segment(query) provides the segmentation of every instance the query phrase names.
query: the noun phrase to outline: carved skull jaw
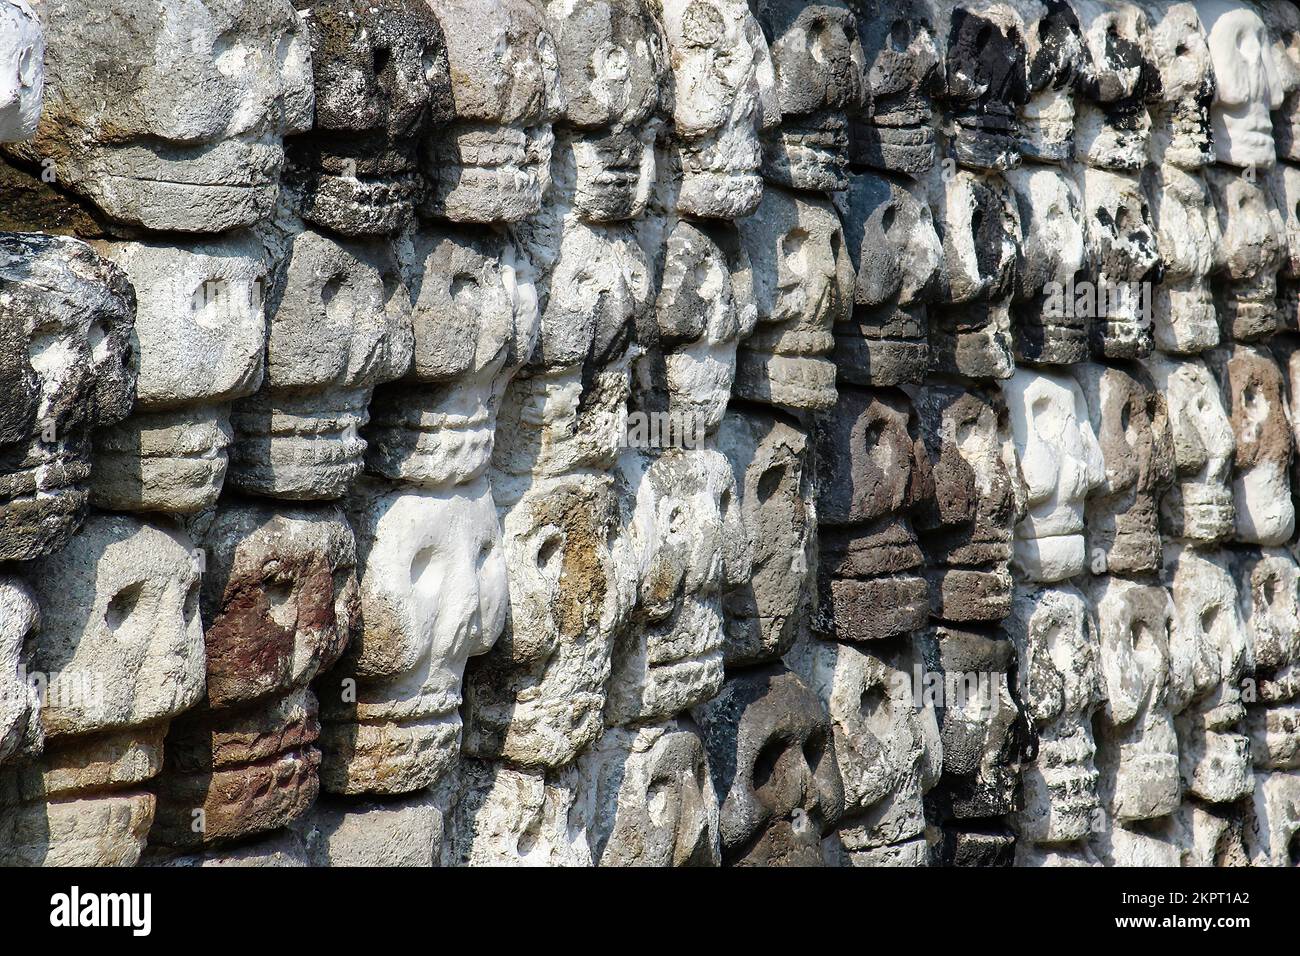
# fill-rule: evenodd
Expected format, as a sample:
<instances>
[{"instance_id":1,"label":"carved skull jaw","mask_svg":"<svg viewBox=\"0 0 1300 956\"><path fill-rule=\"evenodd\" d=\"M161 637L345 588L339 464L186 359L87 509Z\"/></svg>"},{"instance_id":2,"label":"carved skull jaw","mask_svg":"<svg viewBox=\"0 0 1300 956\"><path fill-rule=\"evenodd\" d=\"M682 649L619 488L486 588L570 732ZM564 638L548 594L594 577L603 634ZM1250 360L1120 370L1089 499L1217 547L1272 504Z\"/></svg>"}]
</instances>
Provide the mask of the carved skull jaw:
<instances>
[{"instance_id":1,"label":"carved skull jaw","mask_svg":"<svg viewBox=\"0 0 1300 956\"><path fill-rule=\"evenodd\" d=\"M1219 345L1220 335L1218 315L1208 278L1194 278L1169 281L1155 287L1152 302L1152 343L1157 350L1174 355L1194 355Z\"/></svg>"},{"instance_id":2,"label":"carved skull jaw","mask_svg":"<svg viewBox=\"0 0 1300 956\"><path fill-rule=\"evenodd\" d=\"M1 31L6 39L0 53L0 76L0 140L5 142L28 139L36 132L41 114L44 86L45 35L37 14L22 0L7 0L0 12Z\"/></svg>"},{"instance_id":3,"label":"carved skull jaw","mask_svg":"<svg viewBox=\"0 0 1300 956\"><path fill-rule=\"evenodd\" d=\"M810 191L832 192L845 189L849 147L848 122L843 110L826 110L800 117L794 121L784 121L778 130L764 136L761 172L766 181L789 188Z\"/></svg>"},{"instance_id":4,"label":"carved skull jaw","mask_svg":"<svg viewBox=\"0 0 1300 956\"><path fill-rule=\"evenodd\" d=\"M509 575L511 624L493 650L469 666L465 680L465 753L485 759L504 760L523 767L553 768L564 765L600 735L614 644L630 613L635 598L636 572L617 536L618 518L614 484L607 474L579 473L533 479L527 490L502 511L506 564Z\"/></svg>"},{"instance_id":5,"label":"carved skull jaw","mask_svg":"<svg viewBox=\"0 0 1300 956\"><path fill-rule=\"evenodd\" d=\"M840 379L852 384L866 386L892 386L923 381L929 365L929 325L926 307L922 305L907 307L887 305L877 308L855 307L851 321L836 323L833 334L835 343L833 355Z\"/></svg>"},{"instance_id":6,"label":"carved skull jaw","mask_svg":"<svg viewBox=\"0 0 1300 956\"><path fill-rule=\"evenodd\" d=\"M120 422L130 410L136 378L128 360L136 298L124 273L79 241L58 237L12 234L3 245L0 281L7 293L5 355L0 358L0 373L9 397L7 412L0 419L0 560L27 560L62 548L84 517L91 471L90 430Z\"/></svg>"},{"instance_id":7,"label":"carved skull jaw","mask_svg":"<svg viewBox=\"0 0 1300 956\"><path fill-rule=\"evenodd\" d=\"M1216 96L1210 111L1217 162L1241 168L1274 166L1276 159L1273 125L1269 111L1280 108L1284 91L1265 24L1257 7L1237 0L1196 0L1196 6L1208 37L1208 44L1216 80Z\"/></svg>"},{"instance_id":8,"label":"carved skull jaw","mask_svg":"<svg viewBox=\"0 0 1300 956\"><path fill-rule=\"evenodd\" d=\"M823 619L817 628L828 637L851 642L878 640L912 632L923 626L929 617L930 597L926 578L922 575L924 559L912 529L905 520L885 520L877 526L838 528L822 527L819 537L818 588Z\"/></svg>"},{"instance_id":9,"label":"carved skull jaw","mask_svg":"<svg viewBox=\"0 0 1300 956\"><path fill-rule=\"evenodd\" d=\"M315 392L297 396L281 395L273 397L260 394L238 402L231 417L237 438L231 449L228 477L231 485L246 493L300 501L323 501L340 499L363 472L366 443L359 432L368 420L368 407L373 388L344 390L329 396L329 407L322 408L322 396Z\"/></svg>"},{"instance_id":10,"label":"carved skull jaw","mask_svg":"<svg viewBox=\"0 0 1300 956\"><path fill-rule=\"evenodd\" d=\"M724 864L735 866L821 866L821 838L842 813L844 795L827 714L821 702L795 674L780 664L744 671L729 679L718 696L692 712L702 731L721 805L720 826ZM736 768L724 776L722 767Z\"/></svg>"},{"instance_id":11,"label":"carved skull jaw","mask_svg":"<svg viewBox=\"0 0 1300 956\"><path fill-rule=\"evenodd\" d=\"M576 793L596 794L597 804L591 816L587 836L596 866L718 866L720 861L718 802L699 730L690 720L681 718L635 728L610 728L561 775Z\"/></svg>"},{"instance_id":12,"label":"carved skull jaw","mask_svg":"<svg viewBox=\"0 0 1300 956\"><path fill-rule=\"evenodd\" d=\"M571 181L573 208L576 214L593 223L611 223L639 218L646 210L656 175L655 126L647 122L642 128L605 131L595 134L584 131L564 131L558 134L551 180L555 183Z\"/></svg>"},{"instance_id":13,"label":"carved skull jaw","mask_svg":"<svg viewBox=\"0 0 1300 956\"><path fill-rule=\"evenodd\" d=\"M931 334L932 366L944 372L982 379L1006 379L1013 373L1015 366L1009 302L1002 301L988 302L978 301L959 305L936 307L931 313Z\"/></svg>"},{"instance_id":14,"label":"carved skull jaw","mask_svg":"<svg viewBox=\"0 0 1300 956\"><path fill-rule=\"evenodd\" d=\"M318 797L320 753L316 746L319 733L316 699L305 687L286 697L232 713L217 711L187 716L183 726L174 726L168 736L164 770L149 784L156 801L155 818L149 834L151 843L188 848L265 833L285 825L305 814ZM196 810L202 810L203 828L196 833L193 823Z\"/></svg>"},{"instance_id":15,"label":"carved skull jaw","mask_svg":"<svg viewBox=\"0 0 1300 956\"><path fill-rule=\"evenodd\" d=\"M346 503L358 539L361 614L366 624L337 667L315 683L321 706L322 787L330 793L405 793L433 785L455 764L460 748L463 675L469 658L489 651L503 629L507 612L505 561L500 544L500 528L486 479L438 492L404 490L378 481L363 481Z\"/></svg>"},{"instance_id":16,"label":"carved skull jaw","mask_svg":"<svg viewBox=\"0 0 1300 956\"><path fill-rule=\"evenodd\" d=\"M228 469L228 449L234 439L228 406L214 405L151 413L137 412L123 422L102 431L95 441L96 460L91 479L91 501L98 507L114 511L192 514L216 504Z\"/></svg>"},{"instance_id":17,"label":"carved skull jaw","mask_svg":"<svg viewBox=\"0 0 1300 956\"><path fill-rule=\"evenodd\" d=\"M541 209L542 196L549 182L549 167L554 146L554 132L549 124L498 127L491 124L456 122L433 136L424 167L441 170L419 210L423 216L467 223L517 222L537 213Z\"/></svg>"}]
</instances>

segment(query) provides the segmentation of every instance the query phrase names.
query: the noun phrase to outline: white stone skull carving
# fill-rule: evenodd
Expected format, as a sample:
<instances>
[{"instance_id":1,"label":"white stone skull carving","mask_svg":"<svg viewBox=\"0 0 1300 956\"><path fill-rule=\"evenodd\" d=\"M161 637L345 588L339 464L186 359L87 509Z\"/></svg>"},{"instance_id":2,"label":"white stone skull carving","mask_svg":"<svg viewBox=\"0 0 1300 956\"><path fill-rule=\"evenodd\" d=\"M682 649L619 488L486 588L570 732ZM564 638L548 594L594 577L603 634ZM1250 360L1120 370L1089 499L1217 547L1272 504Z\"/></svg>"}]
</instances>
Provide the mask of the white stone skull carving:
<instances>
[{"instance_id":1,"label":"white stone skull carving","mask_svg":"<svg viewBox=\"0 0 1300 956\"><path fill-rule=\"evenodd\" d=\"M1240 168L1271 167L1276 161L1274 135L1270 112L1281 107L1285 90L1266 25L1257 6L1240 0L1194 0L1206 33L1216 82L1216 95L1210 112L1217 162Z\"/></svg>"},{"instance_id":2,"label":"white stone skull carving","mask_svg":"<svg viewBox=\"0 0 1300 956\"><path fill-rule=\"evenodd\" d=\"M0 141L26 140L36 132L42 110L44 87L45 34L39 18L25 0L7 0L0 8L0 88Z\"/></svg>"}]
</instances>

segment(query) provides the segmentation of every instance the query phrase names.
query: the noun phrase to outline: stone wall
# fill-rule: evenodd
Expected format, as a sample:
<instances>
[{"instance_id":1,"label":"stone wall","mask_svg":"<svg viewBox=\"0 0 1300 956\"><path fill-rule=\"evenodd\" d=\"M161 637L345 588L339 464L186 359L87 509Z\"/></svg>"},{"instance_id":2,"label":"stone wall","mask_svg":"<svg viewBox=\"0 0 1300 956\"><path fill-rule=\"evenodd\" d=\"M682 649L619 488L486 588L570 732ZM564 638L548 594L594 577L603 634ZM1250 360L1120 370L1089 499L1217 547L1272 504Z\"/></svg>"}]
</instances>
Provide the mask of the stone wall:
<instances>
[{"instance_id":1,"label":"stone wall","mask_svg":"<svg viewBox=\"0 0 1300 956\"><path fill-rule=\"evenodd\" d=\"M0 863L38 865L1290 865L1300 858L1300 597L1291 396L1300 385L1300 9L1274 0L0 0Z\"/></svg>"}]
</instances>

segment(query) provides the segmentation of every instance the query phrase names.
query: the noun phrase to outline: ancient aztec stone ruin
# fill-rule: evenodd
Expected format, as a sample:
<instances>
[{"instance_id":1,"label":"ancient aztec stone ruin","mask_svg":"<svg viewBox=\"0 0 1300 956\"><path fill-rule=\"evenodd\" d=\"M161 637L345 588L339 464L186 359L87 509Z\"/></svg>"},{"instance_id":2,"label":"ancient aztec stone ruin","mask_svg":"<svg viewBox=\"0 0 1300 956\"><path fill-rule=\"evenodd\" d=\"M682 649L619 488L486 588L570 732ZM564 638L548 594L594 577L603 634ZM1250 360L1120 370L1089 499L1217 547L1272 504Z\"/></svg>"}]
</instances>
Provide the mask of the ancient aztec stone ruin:
<instances>
[{"instance_id":1,"label":"ancient aztec stone ruin","mask_svg":"<svg viewBox=\"0 0 1300 956\"><path fill-rule=\"evenodd\" d=\"M0 865L603 866L1279 866L1300 863L1300 458L1300 34L1300 7L1275 0L0 0Z\"/></svg>"}]
</instances>

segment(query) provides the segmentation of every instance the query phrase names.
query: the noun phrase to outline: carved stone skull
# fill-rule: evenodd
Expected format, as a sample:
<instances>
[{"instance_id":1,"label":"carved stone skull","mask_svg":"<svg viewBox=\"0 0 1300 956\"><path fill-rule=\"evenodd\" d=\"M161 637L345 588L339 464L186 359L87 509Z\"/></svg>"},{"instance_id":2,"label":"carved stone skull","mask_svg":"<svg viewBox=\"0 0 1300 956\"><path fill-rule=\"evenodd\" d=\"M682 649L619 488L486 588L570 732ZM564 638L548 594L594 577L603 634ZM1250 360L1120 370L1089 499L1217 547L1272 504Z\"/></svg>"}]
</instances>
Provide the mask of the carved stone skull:
<instances>
[{"instance_id":1,"label":"carved stone skull","mask_svg":"<svg viewBox=\"0 0 1300 956\"><path fill-rule=\"evenodd\" d=\"M493 454L498 500L515 500L534 474L562 474L577 468L611 468L627 435L627 411L634 332L643 326L653 303L654 285L648 258L627 225L592 225L570 217L563 224L557 256L550 270L548 288L538 292L545 297L537 346L528 362L507 387L499 415Z\"/></svg>"},{"instance_id":2,"label":"carved stone skull","mask_svg":"<svg viewBox=\"0 0 1300 956\"><path fill-rule=\"evenodd\" d=\"M457 762L461 732L462 679L469 657L487 652L502 632L508 613L506 563L487 479L483 479L439 493L395 488L379 482L365 480L345 503L357 537L361 627L338 667L316 682L321 711L322 787L332 793L404 793L433 785Z\"/></svg>"},{"instance_id":3,"label":"carved stone skull","mask_svg":"<svg viewBox=\"0 0 1300 956\"><path fill-rule=\"evenodd\" d=\"M1083 38L1077 16L1066 0L1012 0L1026 26L1027 100L1019 109L1020 151L1028 159L1043 163L1066 163L1073 157L1075 120L1074 93L1084 74L1087 64Z\"/></svg>"},{"instance_id":4,"label":"carved stone skull","mask_svg":"<svg viewBox=\"0 0 1300 956\"><path fill-rule=\"evenodd\" d=\"M749 576L724 591L725 636L724 659L732 667L773 659L785 653L798 637L812 599L816 515L813 503L811 455L807 432L796 420L775 411L737 405L729 409L718 434L718 446L733 470L740 510L752 562Z\"/></svg>"},{"instance_id":5,"label":"carved stone skull","mask_svg":"<svg viewBox=\"0 0 1300 956\"><path fill-rule=\"evenodd\" d=\"M1209 353L1209 363L1216 373L1234 433L1236 448L1233 472L1233 493L1236 515L1236 541L1252 544L1281 545L1291 538L1295 518L1290 493L1290 475L1294 444L1289 405L1286 398L1283 373L1270 352L1259 347L1238 344Z\"/></svg>"},{"instance_id":6,"label":"carved stone skull","mask_svg":"<svg viewBox=\"0 0 1300 956\"><path fill-rule=\"evenodd\" d=\"M1172 482L1175 468L1173 440L1165 401L1141 366L1124 367L1085 363L1072 370L1084 393L1090 420L1101 449L1106 477L1086 502L1085 533L1089 564L1094 575L1106 571L1121 574L1155 573L1162 566L1158 510L1159 499Z\"/></svg>"},{"instance_id":7,"label":"carved stone skull","mask_svg":"<svg viewBox=\"0 0 1300 956\"><path fill-rule=\"evenodd\" d=\"M164 769L151 785L158 803L150 842L189 847L248 836L280 827L306 812L319 793L318 707L308 683L337 660L360 623L354 535L341 510L328 506L313 510L227 499L215 512L192 523L206 557L200 603L204 626L207 696L201 706L173 720L166 739ZM204 826L197 830L191 825L195 810L202 809Z\"/></svg>"},{"instance_id":8,"label":"carved stone skull","mask_svg":"<svg viewBox=\"0 0 1300 956\"><path fill-rule=\"evenodd\" d=\"M1066 172L1048 165L1027 164L1004 174L1016 200L1022 234L1015 269L1016 284L1012 310L1017 359L1038 364L1066 364L1084 361L1088 355L1087 318L1066 302L1067 292L1088 264L1089 249L1086 243L1080 190Z\"/></svg>"},{"instance_id":9,"label":"carved stone skull","mask_svg":"<svg viewBox=\"0 0 1300 956\"><path fill-rule=\"evenodd\" d=\"M1169 629L1174 609L1166 589L1107 574L1090 578L1088 592L1096 613L1105 704L1097 716L1097 766L1100 773L1100 795L1108 819L1117 823L1158 818L1176 810L1180 799L1178 747L1170 706Z\"/></svg>"},{"instance_id":10,"label":"carved stone skull","mask_svg":"<svg viewBox=\"0 0 1300 956\"><path fill-rule=\"evenodd\" d=\"M277 197L284 158L283 136L311 127L313 94L309 43L291 2L283 0L248 5L212 0L135 0L106 7L78 0L59 4L43 1L37 5L46 30L45 101L41 125L30 143L8 147L10 154L36 166L52 160L60 185L89 200L115 221L154 230L213 233L251 224L269 217Z\"/></svg>"},{"instance_id":11,"label":"carved stone skull","mask_svg":"<svg viewBox=\"0 0 1300 956\"><path fill-rule=\"evenodd\" d=\"M1238 0L1194 0L1206 33L1216 82L1215 98L1211 110L1211 121L1217 162L1240 168L1271 167L1276 161L1274 135L1270 112L1281 108L1285 91L1270 38L1258 6Z\"/></svg>"},{"instance_id":12,"label":"carved stone skull","mask_svg":"<svg viewBox=\"0 0 1300 956\"><path fill-rule=\"evenodd\" d=\"M595 866L655 866L660 867L717 866L722 858L719 840L719 804L700 732L688 718L633 728L610 728L562 774L573 790L592 801L586 834Z\"/></svg>"},{"instance_id":13,"label":"carved stone skull","mask_svg":"<svg viewBox=\"0 0 1300 956\"><path fill-rule=\"evenodd\" d=\"M652 118L667 90L668 65L665 39L645 0L551 0L546 6L549 30L555 42L559 71L558 86L564 112L557 120L554 182L570 198L577 214L597 223L635 218L644 211L655 175L654 137L656 130Z\"/></svg>"},{"instance_id":14,"label":"carved stone skull","mask_svg":"<svg viewBox=\"0 0 1300 956\"><path fill-rule=\"evenodd\" d=\"M1247 701L1247 727L1257 779L1275 770L1300 770L1300 681L1296 666L1300 661L1300 567L1291 552L1278 548L1243 549L1233 553L1231 567L1238 589L1242 617L1249 632L1254 663L1255 699Z\"/></svg>"},{"instance_id":15,"label":"carved stone skull","mask_svg":"<svg viewBox=\"0 0 1300 956\"><path fill-rule=\"evenodd\" d=\"M1281 545L1290 540L1296 522L1291 493L1290 475L1294 446L1290 411L1282 373L1271 353L1261 348L1239 344L1210 353L1210 363L1216 372L1234 435L1236 448L1232 480L1235 515L1235 541L1248 544Z\"/></svg>"},{"instance_id":16,"label":"carved stone skull","mask_svg":"<svg viewBox=\"0 0 1300 956\"><path fill-rule=\"evenodd\" d=\"M639 572L637 603L614 646L604 719L611 726L666 718L714 697L722 685L724 632L721 595L724 587L740 585L749 578L749 541L742 523L734 476L723 454L709 449L669 449L660 453L629 449L619 460L619 477L629 496L620 502L625 509L623 539Z\"/></svg>"},{"instance_id":17,"label":"carved stone skull","mask_svg":"<svg viewBox=\"0 0 1300 956\"><path fill-rule=\"evenodd\" d=\"M1016 259L1021 240L1019 213L1011 189L1000 175L980 175L960 168L950 180L935 169L926 183L929 201L942 245L942 260L933 301L944 305L931 308L931 365L942 371L979 378L1006 378L1015 365L1012 358L1009 301L1014 290Z\"/></svg>"},{"instance_id":18,"label":"carved stone skull","mask_svg":"<svg viewBox=\"0 0 1300 956\"><path fill-rule=\"evenodd\" d=\"M558 94L559 63L553 39L547 30L542 8L529 0L426 0L441 24L447 48L453 106L449 125L429 130L421 158L429 190L419 210L425 215L461 222L515 222L537 213L547 184L554 139L552 123L561 106Z\"/></svg>"},{"instance_id":19,"label":"carved stone skull","mask_svg":"<svg viewBox=\"0 0 1300 956\"><path fill-rule=\"evenodd\" d=\"M1262 0L1257 6L1268 28L1273 48L1273 62L1278 71L1284 95L1281 107L1273 109L1272 121L1275 147L1279 158L1300 162L1300 11L1288 0Z\"/></svg>"},{"instance_id":20,"label":"carved stone skull","mask_svg":"<svg viewBox=\"0 0 1300 956\"><path fill-rule=\"evenodd\" d=\"M921 441L916 413L906 395L898 390L844 388L837 407L818 421L814 436L818 466L816 502L819 526L819 557L820 633L846 641L868 641L911 632L923 626L930 612L927 585L921 574L923 558L911 521L911 513L932 491L928 457Z\"/></svg>"},{"instance_id":21,"label":"carved stone skull","mask_svg":"<svg viewBox=\"0 0 1300 956\"><path fill-rule=\"evenodd\" d=\"M683 214L714 218L734 218L752 213L762 196L760 131L767 119L762 82L774 84L773 66L765 39L747 4L741 0L655 0L667 41L674 93L671 101L672 139L670 163L679 179L676 207Z\"/></svg>"},{"instance_id":22,"label":"carved stone skull","mask_svg":"<svg viewBox=\"0 0 1300 956\"><path fill-rule=\"evenodd\" d=\"M828 201L801 196L769 185L755 214L737 224L752 267L759 318L754 332L740 345L734 389L737 397L795 410L823 410L835 402L835 366L829 357L834 345L832 327L848 318L852 307L855 276L836 209Z\"/></svg>"},{"instance_id":23,"label":"carved stone skull","mask_svg":"<svg viewBox=\"0 0 1300 956\"><path fill-rule=\"evenodd\" d=\"M351 236L383 235L397 232L410 220L418 192L417 150L430 129L452 118L452 102L446 48L439 21L424 0L310 0L303 7L314 82L314 121L311 130L286 140L289 168L286 181L295 190L299 214L311 224Z\"/></svg>"},{"instance_id":24,"label":"carved stone skull","mask_svg":"<svg viewBox=\"0 0 1300 956\"><path fill-rule=\"evenodd\" d=\"M921 690L921 704L935 707L942 742L943 768L940 781L927 798L934 817L945 822L999 816L1020 809L1019 789L1022 763L1033 755L1030 724L1021 704L1012 694L1009 676L1015 660L1014 644L996 631L936 624L918 636L925 677ZM949 859L960 846L948 848Z\"/></svg>"},{"instance_id":25,"label":"carved stone skull","mask_svg":"<svg viewBox=\"0 0 1300 956\"><path fill-rule=\"evenodd\" d=\"M742 866L817 866L821 864L820 840L842 813L844 797L829 718L823 704L800 678L780 664L741 671L729 679L717 697L693 711L702 730L716 793L721 801L720 828L724 864Z\"/></svg>"},{"instance_id":26,"label":"carved stone skull","mask_svg":"<svg viewBox=\"0 0 1300 956\"><path fill-rule=\"evenodd\" d=\"M540 321L533 266L516 242L503 233L465 225L426 225L412 232L410 247L403 250L412 295L413 355L410 371L400 380L378 386L370 406L370 422L364 432L367 444L366 467L370 472L406 484L432 488L472 481L486 470L492 454L497 415L506 387L536 346Z\"/></svg>"},{"instance_id":27,"label":"carved stone skull","mask_svg":"<svg viewBox=\"0 0 1300 956\"><path fill-rule=\"evenodd\" d=\"M400 378L411 364L413 341L410 296L389 243L336 239L305 228L287 240L267 298L268 335L265 375L258 393L236 401L232 417L236 439L230 453L229 482L242 491L286 499L325 500L342 497L362 470L366 444L358 432L368 419L367 409L375 384Z\"/></svg>"},{"instance_id":28,"label":"carved stone skull","mask_svg":"<svg viewBox=\"0 0 1300 956\"><path fill-rule=\"evenodd\" d=\"M36 132L42 110L45 76L45 34L40 19L25 0L5 0L0 9L0 33L4 38L0 45L0 141L9 142L27 139Z\"/></svg>"},{"instance_id":29,"label":"carved stone skull","mask_svg":"<svg viewBox=\"0 0 1300 956\"><path fill-rule=\"evenodd\" d=\"M936 0L939 30L946 53L943 102L955 160L959 165L978 170L1004 170L1017 165L1020 159L1017 113L1028 101L1028 80L1025 26L1019 14L1008 4L991 0Z\"/></svg>"},{"instance_id":30,"label":"carved stone skull","mask_svg":"<svg viewBox=\"0 0 1300 956\"><path fill-rule=\"evenodd\" d=\"M1248 635L1239 611L1237 588L1222 552L1198 551L1186 544L1166 544L1163 577L1175 607L1170 637L1170 696L1179 744L1181 777L1186 792L1210 803L1230 803L1253 790L1249 739L1243 733L1245 716L1239 681L1252 664Z\"/></svg>"},{"instance_id":31,"label":"carved stone skull","mask_svg":"<svg viewBox=\"0 0 1300 956\"><path fill-rule=\"evenodd\" d=\"M1200 359L1178 359L1156 354L1149 359L1146 366L1158 391L1166 398L1176 463L1174 484L1160 501L1162 532L1168 536L1207 543L1224 539L1232 534L1235 511L1232 492L1228 485L1235 449L1233 429L1221 398L1217 379Z\"/></svg>"},{"instance_id":32,"label":"carved stone skull","mask_svg":"<svg viewBox=\"0 0 1300 956\"><path fill-rule=\"evenodd\" d=\"M1194 354L1217 345L1220 337L1218 318L1210 284L1210 275L1222 255L1222 233L1207 182L1201 172L1183 170L1171 164L1149 167L1142 177L1156 231L1156 243L1161 259L1161 282L1155 286L1151 300L1154 346L1161 351L1172 354Z\"/></svg>"},{"instance_id":33,"label":"carved stone skull","mask_svg":"<svg viewBox=\"0 0 1300 956\"><path fill-rule=\"evenodd\" d=\"M1277 280L1278 330L1300 331L1300 166L1280 161L1270 175L1269 187L1284 230L1285 254Z\"/></svg>"},{"instance_id":34,"label":"carved stone skull","mask_svg":"<svg viewBox=\"0 0 1300 956\"><path fill-rule=\"evenodd\" d=\"M1013 555L1014 568L1028 581L1051 583L1073 577L1088 567L1084 533L1084 500L1105 481L1105 467L1101 448L1090 423L1084 393L1073 379L1058 373L1038 372L1021 369L1002 385L1026 491L1027 514L1017 525Z\"/></svg>"},{"instance_id":35,"label":"carved stone skull","mask_svg":"<svg viewBox=\"0 0 1300 956\"><path fill-rule=\"evenodd\" d=\"M126 516L94 515L62 551L33 563L29 580L41 610L41 625L29 642L31 673L42 675L41 721L45 732L45 752L37 760L15 769L18 805L0 810L0 861L33 865L135 865L154 816L155 799L142 786L160 770L168 721L202 699L204 683L204 640L200 613L199 572L191 541L183 533Z\"/></svg>"},{"instance_id":36,"label":"carved stone skull","mask_svg":"<svg viewBox=\"0 0 1300 956\"><path fill-rule=\"evenodd\" d=\"M123 269L135 289L137 305L131 356L137 380L133 415L97 436L91 497L98 506L119 511L192 512L214 504L224 483L232 434L229 411L234 400L254 394L262 381L266 333L264 309L268 266L263 246L247 233L239 233L183 246L152 242L101 242L95 248Z\"/></svg>"},{"instance_id":37,"label":"carved stone skull","mask_svg":"<svg viewBox=\"0 0 1300 956\"><path fill-rule=\"evenodd\" d=\"M1076 310L1081 304L1091 320L1089 338L1093 355L1100 359L1141 359L1152 349L1152 286L1160 281L1161 256L1148 198L1140 178L1086 165L1076 166L1076 178L1081 186L1090 268L1087 273L1091 286L1091 309L1086 294L1076 290Z\"/></svg>"},{"instance_id":38,"label":"carved stone skull","mask_svg":"<svg viewBox=\"0 0 1300 956\"><path fill-rule=\"evenodd\" d=\"M1023 772L1024 806L1014 819L1020 839L1037 845L1078 841L1087 835L1099 806L1092 715L1103 699L1096 628L1084 596L1071 585L1040 587L1030 585L1016 588L1012 612L1005 627L1017 651L1018 693L1024 703L1037 738L1036 758Z\"/></svg>"},{"instance_id":39,"label":"carved stone skull","mask_svg":"<svg viewBox=\"0 0 1300 956\"><path fill-rule=\"evenodd\" d=\"M925 554L932 615L947 621L998 621L1010 612L1012 536L1017 516L1016 486L1017 466L1001 396L994 390L933 381L911 393L934 483L934 496L923 503L915 520Z\"/></svg>"},{"instance_id":40,"label":"carved stone skull","mask_svg":"<svg viewBox=\"0 0 1300 956\"><path fill-rule=\"evenodd\" d=\"M1141 6L1127 0L1071 0L1083 32L1088 61L1078 84L1079 99L1074 153L1080 162L1099 168L1136 172L1146 164L1152 123L1147 105L1160 93L1160 76L1153 58L1150 23Z\"/></svg>"},{"instance_id":41,"label":"carved stone skull","mask_svg":"<svg viewBox=\"0 0 1300 956\"><path fill-rule=\"evenodd\" d=\"M0 413L0 560L28 560L63 547L84 517L91 471L91 431L123 420L131 409L136 376L129 360L136 299L124 272L77 240L38 235L6 234L0 236L0 386L5 397Z\"/></svg>"},{"instance_id":42,"label":"carved stone skull","mask_svg":"<svg viewBox=\"0 0 1300 956\"><path fill-rule=\"evenodd\" d=\"M844 189L849 146L847 113L861 110L867 102L866 64L856 17L844 0L818 0L808 3L795 0L757 0L756 17L769 44L782 117L780 126L764 136L762 172L766 180L795 189L830 191Z\"/></svg>"},{"instance_id":43,"label":"carved stone skull","mask_svg":"<svg viewBox=\"0 0 1300 956\"><path fill-rule=\"evenodd\" d=\"M801 641L787 657L787 662L816 695L830 714L834 748L843 783L845 807L837 838L849 860L881 853L886 848L900 848L922 837L925 827L922 797L938 780L942 759L933 707L922 707L912 694L912 651L910 639L901 642L858 646L817 640Z\"/></svg>"},{"instance_id":44,"label":"carved stone skull","mask_svg":"<svg viewBox=\"0 0 1300 956\"><path fill-rule=\"evenodd\" d=\"M1277 299L1277 276L1289 256L1286 226L1267 177L1261 173L1254 181L1239 171L1221 166L1207 169L1206 176L1218 218L1222 241L1214 290L1223 337L1249 341L1261 338L1278 330L1282 322Z\"/></svg>"},{"instance_id":45,"label":"carved stone skull","mask_svg":"<svg viewBox=\"0 0 1300 956\"><path fill-rule=\"evenodd\" d=\"M866 83L870 106L850 113L850 157L853 163L916 177L931 168L935 157L935 136L930 124L932 117L932 97L942 80L942 61L934 27L934 15L926 0L855 0L853 7L866 67Z\"/></svg>"},{"instance_id":46,"label":"carved stone skull","mask_svg":"<svg viewBox=\"0 0 1300 956\"><path fill-rule=\"evenodd\" d=\"M617 502L613 482L602 475L578 474L535 479L526 493L503 513L505 563L509 580L509 623L493 650L472 664L465 678L465 751L474 756L505 760L523 767L558 767L567 763L600 735L615 641L632 608L637 577L619 542Z\"/></svg>"},{"instance_id":47,"label":"carved stone skull","mask_svg":"<svg viewBox=\"0 0 1300 956\"><path fill-rule=\"evenodd\" d=\"M1207 36L1194 3L1186 0L1169 3L1142 0L1142 6L1151 23L1150 42L1152 58L1159 75L1158 97L1149 102L1153 122L1152 153L1157 165L1171 165L1188 171L1203 167L1215 161L1215 146L1211 133L1210 110L1215 94L1215 73L1212 65Z\"/></svg>"},{"instance_id":48,"label":"carved stone skull","mask_svg":"<svg viewBox=\"0 0 1300 956\"><path fill-rule=\"evenodd\" d=\"M916 186L883 174L852 173L841 207L848 251L858 274L852 319L835 324L835 359L840 379L854 384L885 386L923 380L929 362L928 321L925 302L937 276L943 252L928 205Z\"/></svg>"}]
</instances>

